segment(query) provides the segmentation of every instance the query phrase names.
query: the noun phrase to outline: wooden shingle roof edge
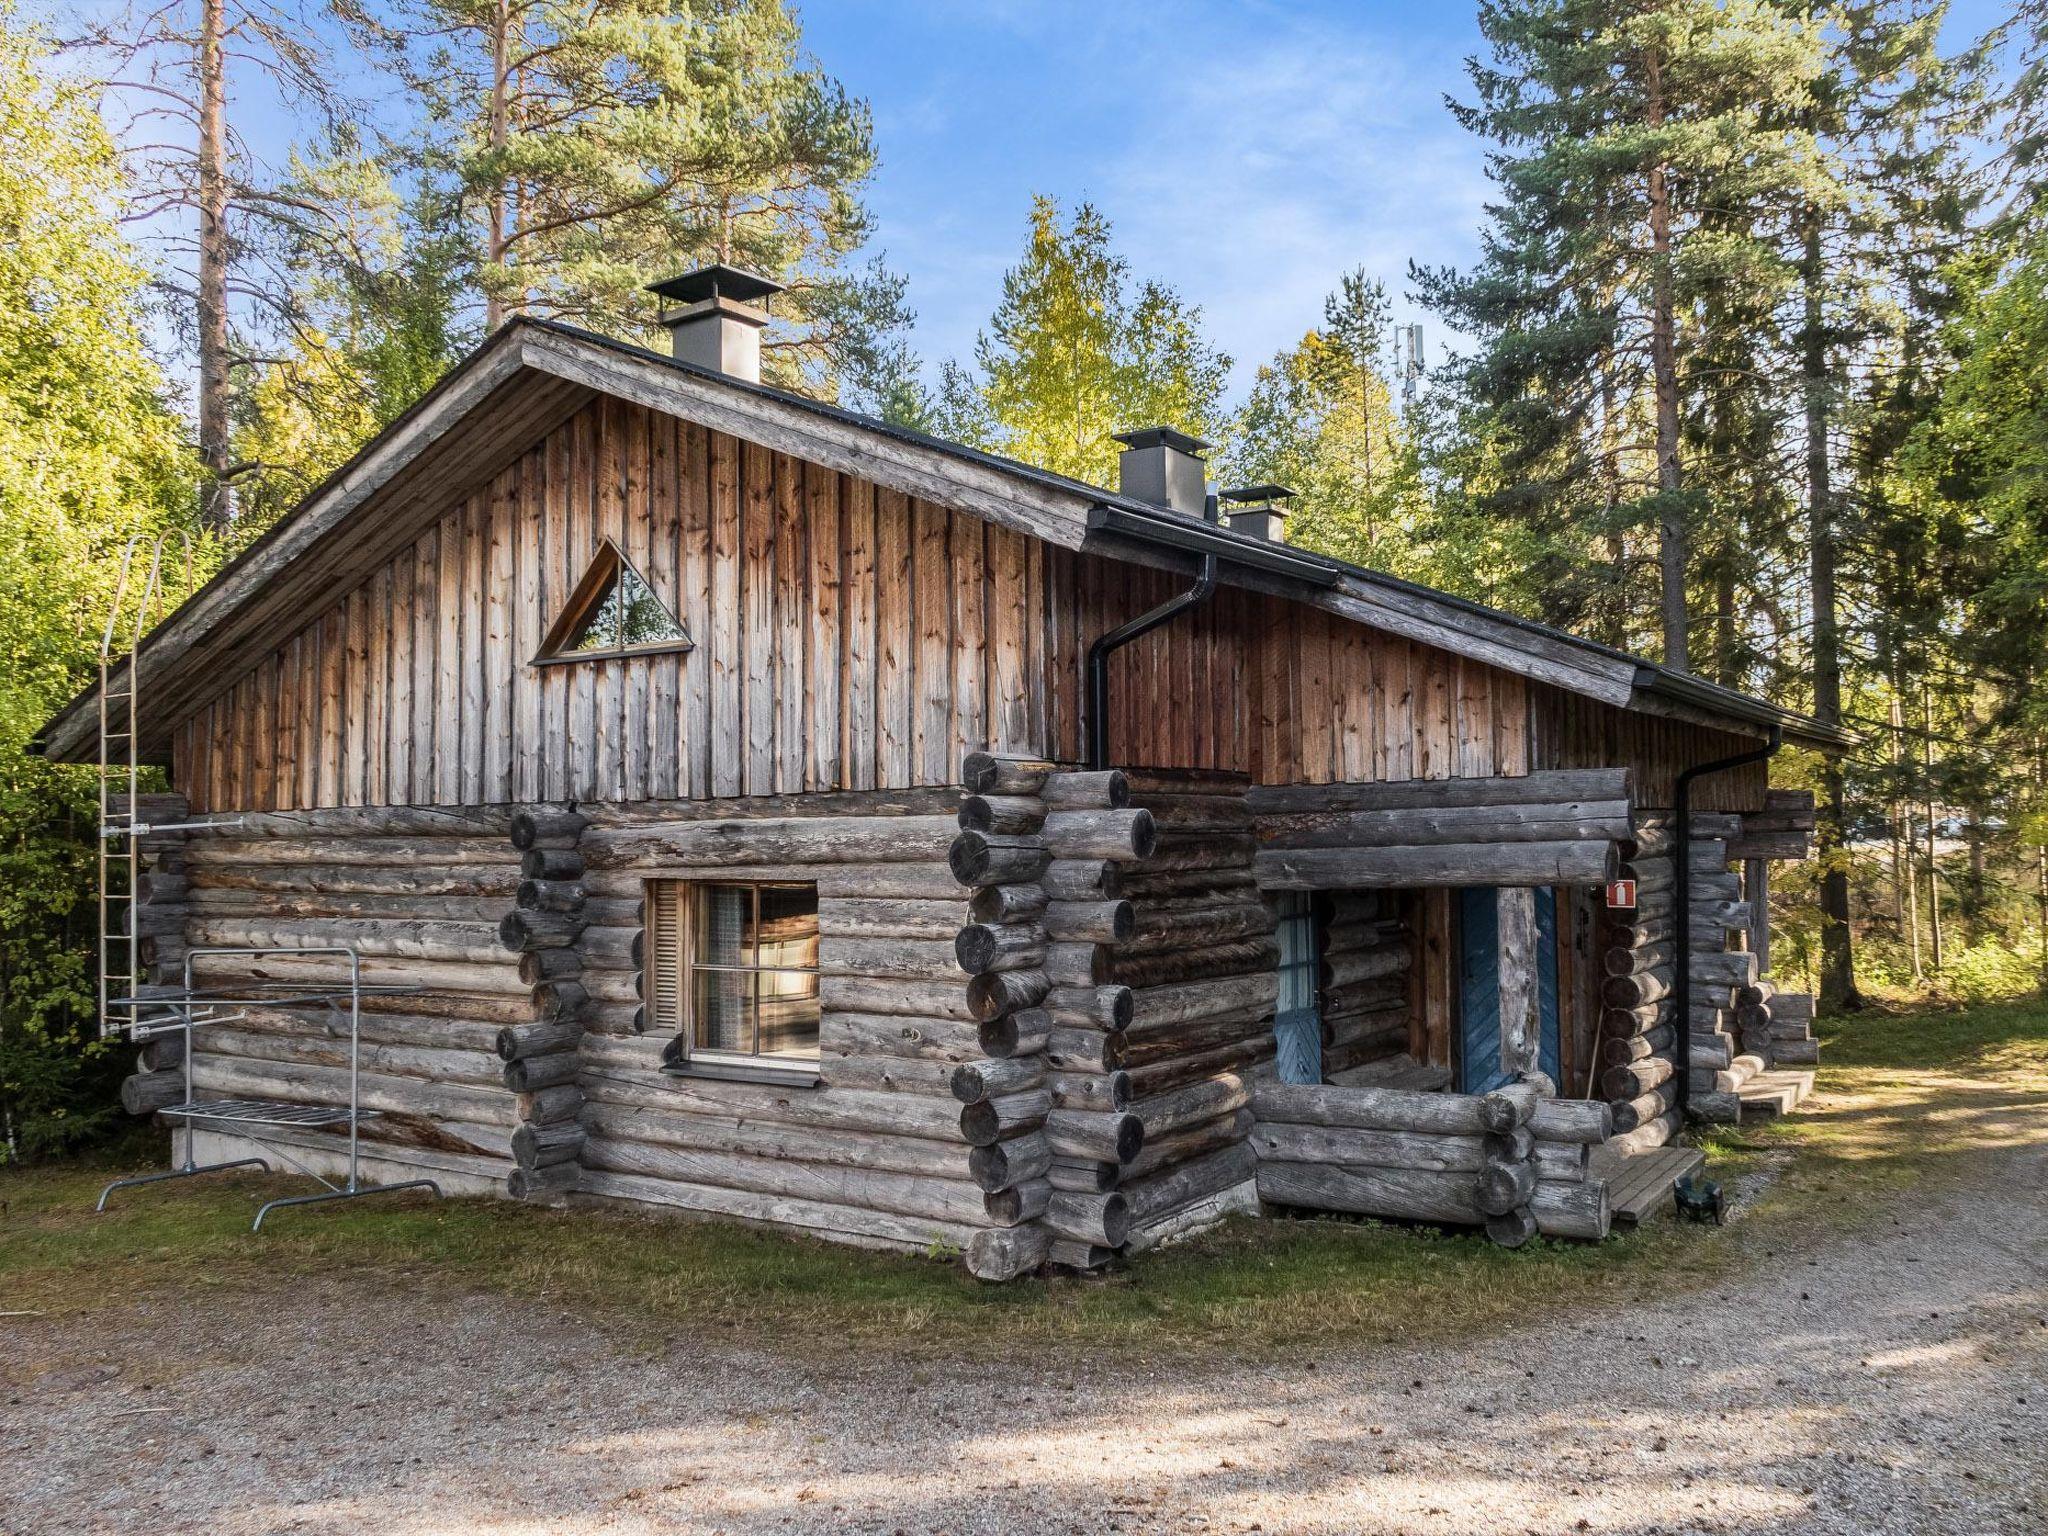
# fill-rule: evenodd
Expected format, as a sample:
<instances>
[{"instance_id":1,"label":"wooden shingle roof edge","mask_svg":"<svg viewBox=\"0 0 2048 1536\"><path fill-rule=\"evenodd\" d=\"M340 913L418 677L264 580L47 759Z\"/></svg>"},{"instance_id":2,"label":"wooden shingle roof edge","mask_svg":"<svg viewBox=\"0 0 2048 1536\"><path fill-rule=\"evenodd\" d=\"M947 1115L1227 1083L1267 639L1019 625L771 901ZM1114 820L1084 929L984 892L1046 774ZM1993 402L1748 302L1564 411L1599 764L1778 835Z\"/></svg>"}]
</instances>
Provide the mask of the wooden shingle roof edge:
<instances>
[{"instance_id":1,"label":"wooden shingle roof edge","mask_svg":"<svg viewBox=\"0 0 2048 1536\"><path fill-rule=\"evenodd\" d=\"M1168 567L1190 565L1201 551L1217 553L1225 582L1288 597L1606 703L1758 736L1775 724L1794 742L1834 750L1854 745L1855 737L1759 700L1542 624L1309 551L1271 543L1032 466L778 389L706 371L654 351L556 322L517 316L492 334L421 398L144 637L146 746L160 754L172 727L238 676L240 631L265 634L264 618L302 612L296 587L317 589L321 560L346 549L370 560L385 547L354 526L358 511L375 508L398 537L406 513L439 514L427 491L480 482L500 466L484 455L454 476L445 462L419 494L406 495L407 474L432 459L458 459L462 435L491 403L524 402L511 418L532 437L599 394L609 394L1071 548ZM86 761L93 757L96 683L54 715L31 746L55 761Z\"/></svg>"}]
</instances>

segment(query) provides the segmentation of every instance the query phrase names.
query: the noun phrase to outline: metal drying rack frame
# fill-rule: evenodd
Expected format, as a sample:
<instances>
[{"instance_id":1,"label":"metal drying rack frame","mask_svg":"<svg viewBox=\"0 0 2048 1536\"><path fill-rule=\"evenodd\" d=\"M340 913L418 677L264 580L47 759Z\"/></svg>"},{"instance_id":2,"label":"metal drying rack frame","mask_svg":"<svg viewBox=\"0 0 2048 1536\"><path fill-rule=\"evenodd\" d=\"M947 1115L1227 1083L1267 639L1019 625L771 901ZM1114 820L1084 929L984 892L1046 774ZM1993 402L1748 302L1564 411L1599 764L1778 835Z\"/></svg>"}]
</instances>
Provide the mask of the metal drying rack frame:
<instances>
[{"instance_id":1,"label":"metal drying rack frame","mask_svg":"<svg viewBox=\"0 0 2048 1536\"><path fill-rule=\"evenodd\" d=\"M109 999L108 1011L124 1006L130 1014L122 1026L135 1041L179 1032L183 1035L185 1099L158 1112L184 1123L184 1161L173 1170L115 1180L103 1189L94 1210L102 1213L115 1190L247 1167L273 1171L267 1158L251 1157L201 1165L193 1154L198 1121L226 1128L262 1146L292 1168L324 1186L324 1192L269 1200L258 1209L251 1231L261 1232L266 1217L275 1209L419 1189L443 1194L435 1180L423 1179L368 1186L360 1178L360 1124L378 1115L360 1105L360 1008L365 995L413 995L423 989L407 985L367 986L362 982L360 953L352 946L296 947L226 947L193 948L185 956L182 987L168 994ZM349 1017L349 1084L347 1105L226 1098L200 1101L194 1091L194 1030L247 1018L238 1008L321 1005L336 1013L345 998ZM345 957L350 979L345 989L302 988L283 996L263 993L258 985L215 995L194 988L194 961L223 955L255 960L265 957ZM265 1128L320 1128L344 1124L348 1132L347 1177L339 1186L262 1134Z\"/></svg>"}]
</instances>

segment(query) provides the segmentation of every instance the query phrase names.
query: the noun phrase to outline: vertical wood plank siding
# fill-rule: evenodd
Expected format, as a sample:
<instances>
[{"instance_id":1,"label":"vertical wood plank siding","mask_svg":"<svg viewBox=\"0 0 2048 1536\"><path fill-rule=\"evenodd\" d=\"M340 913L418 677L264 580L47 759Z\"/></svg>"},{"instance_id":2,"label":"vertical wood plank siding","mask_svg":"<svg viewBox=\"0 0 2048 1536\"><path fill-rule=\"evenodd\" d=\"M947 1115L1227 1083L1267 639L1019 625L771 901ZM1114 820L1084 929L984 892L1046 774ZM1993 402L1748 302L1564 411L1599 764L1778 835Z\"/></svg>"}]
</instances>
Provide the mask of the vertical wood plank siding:
<instances>
[{"instance_id":1,"label":"vertical wood plank siding","mask_svg":"<svg viewBox=\"0 0 2048 1536\"><path fill-rule=\"evenodd\" d=\"M417 540L179 727L174 744L177 781L200 809L706 798L951 785L964 749L1080 758L1086 648L1092 637L1178 592L1187 578L1064 549L621 401L595 401L426 527ZM1265 783L1520 773L1530 770L1531 689L1519 678L1271 596L1226 587L1207 606L1119 652L1112 665L1115 756L1124 764L1242 771ZM682 619L696 646L689 653L533 667L532 659L566 595L609 536ZM1566 736L1564 696L1538 689L1547 742Z\"/></svg>"},{"instance_id":2,"label":"vertical wood plank siding","mask_svg":"<svg viewBox=\"0 0 2048 1536\"><path fill-rule=\"evenodd\" d=\"M1530 686L1534 732L1530 746L1532 770L1626 765L1631 770L1633 801L1638 808L1671 808L1677 774L1687 766L1749 750L1760 744L1756 739L1676 720L1623 710L1540 684ZM1768 782L1768 766L1754 764L1696 781L1690 798L1694 810L1725 812L1761 811Z\"/></svg>"}]
</instances>

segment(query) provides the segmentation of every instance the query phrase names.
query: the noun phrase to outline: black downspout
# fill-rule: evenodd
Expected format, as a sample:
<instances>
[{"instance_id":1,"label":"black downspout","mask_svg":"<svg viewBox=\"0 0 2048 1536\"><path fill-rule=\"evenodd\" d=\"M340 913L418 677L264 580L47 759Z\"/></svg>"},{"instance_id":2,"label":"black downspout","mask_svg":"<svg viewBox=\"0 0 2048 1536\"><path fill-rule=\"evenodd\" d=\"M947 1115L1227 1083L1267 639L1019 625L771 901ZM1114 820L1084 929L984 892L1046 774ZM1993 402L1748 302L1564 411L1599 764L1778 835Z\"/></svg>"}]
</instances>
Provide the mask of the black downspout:
<instances>
[{"instance_id":1,"label":"black downspout","mask_svg":"<svg viewBox=\"0 0 2048 1536\"><path fill-rule=\"evenodd\" d=\"M1182 612L1203 604L1213 593L1217 584L1218 560L1214 553L1203 554L1195 585L1156 607L1095 639L1088 652L1089 698L1087 725L1087 767L1098 772L1110 768L1109 709L1109 658L1117 649L1168 623ZM1213 522L1217 498L1208 497L1210 517Z\"/></svg>"},{"instance_id":2,"label":"black downspout","mask_svg":"<svg viewBox=\"0 0 2048 1536\"><path fill-rule=\"evenodd\" d=\"M1676 1054L1677 1105L1683 1126L1691 1107L1691 1014L1690 821L1690 791L1693 780L1770 759L1782 748L1782 727L1771 725L1767 745L1746 752L1694 765L1678 774L1674 796L1676 824L1675 921L1677 942L1675 946Z\"/></svg>"}]
</instances>

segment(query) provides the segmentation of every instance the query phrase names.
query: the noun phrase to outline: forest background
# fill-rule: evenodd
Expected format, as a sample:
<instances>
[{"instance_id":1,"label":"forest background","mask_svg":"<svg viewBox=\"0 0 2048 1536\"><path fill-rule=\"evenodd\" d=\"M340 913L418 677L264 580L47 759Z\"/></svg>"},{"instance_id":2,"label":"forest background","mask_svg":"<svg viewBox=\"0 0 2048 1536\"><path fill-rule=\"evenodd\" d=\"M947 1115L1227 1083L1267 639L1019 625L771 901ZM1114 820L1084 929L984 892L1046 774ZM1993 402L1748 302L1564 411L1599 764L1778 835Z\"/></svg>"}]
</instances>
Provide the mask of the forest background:
<instances>
[{"instance_id":1,"label":"forest background","mask_svg":"<svg viewBox=\"0 0 2048 1536\"><path fill-rule=\"evenodd\" d=\"M1788 753L1780 777L1818 793L1821 854L1778 885L1779 970L1806 976L1831 1011L1909 997L1972 1000L2048 989L2048 130L2048 0L1965 37L1932 0L1493 0L1476 8L1480 44L1446 113L1484 149L1488 189L1472 261L1412 266L1394 293L1354 253L1332 248L1321 319L1249 367L1228 357L1171 272L1134 271L1105 208L1050 190L1016 210L1022 242L971 348L920 357L912 272L891 265L870 201L880 152L873 113L807 45L799 12L781 0L161 0L68 8L0 2L0 1158L51 1155L108 1132L123 1063L94 1018L94 782L27 751L35 730L92 675L125 544L138 532L186 534L200 578L266 528L506 317L531 313L655 342L649 281L716 259L784 281L764 365L772 382L1101 483L1113 480L1115 430L1165 423L1212 441L1219 481L1292 486L1294 541L1589 635L1852 728L1864 744L1837 765ZM1395 304L1416 305L1450 343L1410 361Z\"/></svg>"}]
</instances>

